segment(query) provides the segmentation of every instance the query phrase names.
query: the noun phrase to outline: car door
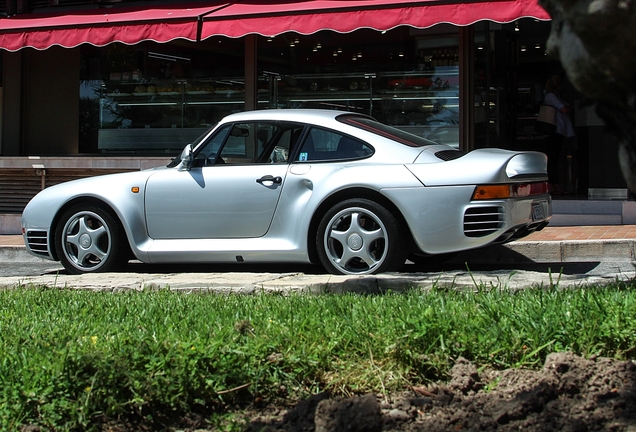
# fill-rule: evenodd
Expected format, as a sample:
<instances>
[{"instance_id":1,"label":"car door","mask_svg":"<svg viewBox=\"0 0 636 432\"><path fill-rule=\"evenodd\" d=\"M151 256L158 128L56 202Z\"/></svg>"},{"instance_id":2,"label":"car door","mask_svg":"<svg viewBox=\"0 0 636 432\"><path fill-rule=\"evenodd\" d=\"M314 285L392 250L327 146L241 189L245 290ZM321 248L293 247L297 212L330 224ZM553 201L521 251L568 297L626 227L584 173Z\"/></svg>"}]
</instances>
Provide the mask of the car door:
<instances>
[{"instance_id":1,"label":"car door","mask_svg":"<svg viewBox=\"0 0 636 432\"><path fill-rule=\"evenodd\" d=\"M196 150L194 166L188 171L169 169L158 172L149 178L146 189L146 216L149 236L154 239L242 238L260 237L266 234L270 225L282 190L289 165L286 160L275 164L269 154L273 152L273 137L281 132L279 126L262 122L240 124L222 128Z\"/></svg>"}]
</instances>

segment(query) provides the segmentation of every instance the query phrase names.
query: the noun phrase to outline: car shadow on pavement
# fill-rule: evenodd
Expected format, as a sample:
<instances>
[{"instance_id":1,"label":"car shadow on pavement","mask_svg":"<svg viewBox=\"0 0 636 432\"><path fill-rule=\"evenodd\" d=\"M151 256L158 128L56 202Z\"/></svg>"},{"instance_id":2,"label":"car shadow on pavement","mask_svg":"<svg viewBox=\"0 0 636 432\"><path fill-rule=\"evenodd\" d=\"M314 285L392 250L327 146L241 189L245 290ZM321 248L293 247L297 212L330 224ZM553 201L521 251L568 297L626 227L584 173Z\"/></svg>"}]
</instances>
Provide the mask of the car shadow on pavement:
<instances>
[{"instance_id":1,"label":"car shadow on pavement","mask_svg":"<svg viewBox=\"0 0 636 432\"><path fill-rule=\"evenodd\" d=\"M521 254L504 246L499 245L441 256L419 257L417 264L408 260L398 273L412 274L417 273L435 273L457 271L492 272L506 270L521 270L545 273L573 275L590 273L601 264L600 260L573 262L536 262ZM148 264L133 260L116 273L164 274L181 273L274 273L278 274L301 273L309 275L328 275L327 271L319 265L296 263L223 263L187 264ZM48 270L41 274L68 274L64 269L55 271Z\"/></svg>"},{"instance_id":2,"label":"car shadow on pavement","mask_svg":"<svg viewBox=\"0 0 636 432\"><path fill-rule=\"evenodd\" d=\"M543 273L559 274L560 273L569 275L584 274L594 270L601 262L572 262L564 263L560 262L546 263L538 263L534 262L522 263L471 263L470 261L460 262L454 260L446 263L437 263L432 265L407 263L401 271L405 273L413 273L428 272L437 273L447 271L460 271L483 272L507 270L511 271L522 270Z\"/></svg>"},{"instance_id":3,"label":"car shadow on pavement","mask_svg":"<svg viewBox=\"0 0 636 432\"><path fill-rule=\"evenodd\" d=\"M190 273L268 273L283 274L330 275L323 267L317 265L303 264L168 264L147 264L134 261L114 273L161 274ZM437 273L462 271L479 272L492 272L506 270L512 271L521 270L545 273L573 275L589 273L599 266L600 262L536 263L532 262L524 263L473 263L469 261L462 262L456 259L445 263L423 264L406 263L398 273L410 274L417 273ZM59 274L69 274L65 269L48 269L41 272L42 275Z\"/></svg>"},{"instance_id":4,"label":"car shadow on pavement","mask_svg":"<svg viewBox=\"0 0 636 432\"><path fill-rule=\"evenodd\" d=\"M293 273L316 274L326 274L326 272L321 266L308 264L302 264L286 263L274 264L222 263L190 264L147 264L136 261L131 261L118 272L151 273L157 273L161 274L172 273L270 273Z\"/></svg>"}]
</instances>

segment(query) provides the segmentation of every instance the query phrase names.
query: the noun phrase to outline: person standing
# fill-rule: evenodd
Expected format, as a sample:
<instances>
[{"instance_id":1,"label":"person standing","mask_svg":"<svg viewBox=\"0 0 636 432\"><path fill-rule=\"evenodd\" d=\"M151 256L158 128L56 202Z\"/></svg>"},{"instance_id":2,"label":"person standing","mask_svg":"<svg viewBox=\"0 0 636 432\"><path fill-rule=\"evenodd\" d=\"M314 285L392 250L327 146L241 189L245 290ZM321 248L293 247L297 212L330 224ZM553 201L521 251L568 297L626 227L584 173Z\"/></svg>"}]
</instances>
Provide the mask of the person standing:
<instances>
[{"instance_id":1,"label":"person standing","mask_svg":"<svg viewBox=\"0 0 636 432\"><path fill-rule=\"evenodd\" d=\"M563 193L563 170L561 169L561 156L566 140L572 140L575 136L575 130L571 118L572 110L569 104L568 104L561 99L561 92L563 88L563 78L559 75L552 75L547 81L545 87L543 104L551 106L557 109L556 120L556 130L546 138L546 151L548 158L548 175L552 193L558 194Z\"/></svg>"}]
</instances>

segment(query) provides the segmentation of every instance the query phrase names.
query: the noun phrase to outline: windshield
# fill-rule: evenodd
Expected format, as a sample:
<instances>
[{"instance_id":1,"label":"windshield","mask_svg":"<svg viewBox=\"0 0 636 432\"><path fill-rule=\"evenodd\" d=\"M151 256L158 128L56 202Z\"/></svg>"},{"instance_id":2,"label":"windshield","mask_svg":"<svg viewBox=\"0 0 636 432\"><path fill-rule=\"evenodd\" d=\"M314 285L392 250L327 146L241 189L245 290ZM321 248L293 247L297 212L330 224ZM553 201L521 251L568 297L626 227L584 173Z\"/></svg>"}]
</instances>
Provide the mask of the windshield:
<instances>
[{"instance_id":1,"label":"windshield","mask_svg":"<svg viewBox=\"0 0 636 432\"><path fill-rule=\"evenodd\" d=\"M380 123L369 117L365 117L354 115L343 115L336 118L341 122L381 136L411 147L422 147L437 144L434 142L426 139L402 130Z\"/></svg>"}]
</instances>

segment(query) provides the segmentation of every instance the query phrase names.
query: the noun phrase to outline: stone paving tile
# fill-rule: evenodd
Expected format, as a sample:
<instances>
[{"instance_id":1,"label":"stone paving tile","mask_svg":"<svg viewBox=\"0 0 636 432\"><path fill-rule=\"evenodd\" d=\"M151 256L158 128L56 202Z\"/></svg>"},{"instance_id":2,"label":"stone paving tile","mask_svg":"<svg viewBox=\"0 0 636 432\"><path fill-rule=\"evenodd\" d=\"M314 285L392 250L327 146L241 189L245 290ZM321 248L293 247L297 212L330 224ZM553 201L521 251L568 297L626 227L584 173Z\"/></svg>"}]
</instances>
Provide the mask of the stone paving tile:
<instances>
[{"instance_id":1,"label":"stone paving tile","mask_svg":"<svg viewBox=\"0 0 636 432\"><path fill-rule=\"evenodd\" d=\"M526 241L576 241L614 239L636 239L636 225L619 225L617 226L569 226L547 227L543 230L532 234L521 240Z\"/></svg>"},{"instance_id":2,"label":"stone paving tile","mask_svg":"<svg viewBox=\"0 0 636 432\"><path fill-rule=\"evenodd\" d=\"M0 235L0 246L6 246L4 245L15 246L22 246L24 245L24 241L21 235Z\"/></svg>"}]
</instances>

